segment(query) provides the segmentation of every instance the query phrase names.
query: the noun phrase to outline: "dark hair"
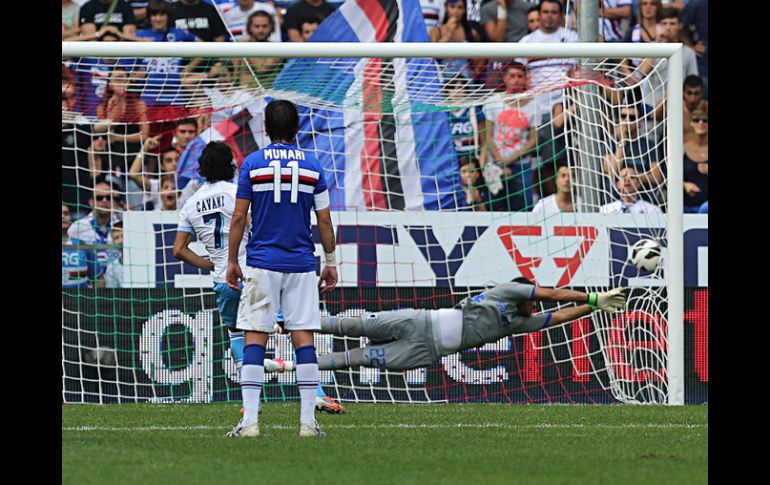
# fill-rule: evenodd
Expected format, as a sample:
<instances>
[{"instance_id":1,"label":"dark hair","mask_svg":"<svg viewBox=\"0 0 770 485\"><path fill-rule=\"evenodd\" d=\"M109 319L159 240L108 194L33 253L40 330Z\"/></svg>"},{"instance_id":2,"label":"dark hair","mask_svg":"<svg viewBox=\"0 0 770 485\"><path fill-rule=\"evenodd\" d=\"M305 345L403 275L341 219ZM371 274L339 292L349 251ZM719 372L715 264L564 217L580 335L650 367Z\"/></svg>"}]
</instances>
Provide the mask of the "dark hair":
<instances>
[{"instance_id":1,"label":"dark hair","mask_svg":"<svg viewBox=\"0 0 770 485\"><path fill-rule=\"evenodd\" d=\"M162 13L168 15L170 20L172 7L170 3L163 0L150 0L147 5L146 12L147 18L157 13Z\"/></svg>"},{"instance_id":2,"label":"dark hair","mask_svg":"<svg viewBox=\"0 0 770 485\"><path fill-rule=\"evenodd\" d=\"M175 125L175 127L182 125L188 124L192 124L196 126L196 131L197 129L197 121L193 118L184 118L182 119L177 121Z\"/></svg>"},{"instance_id":3,"label":"dark hair","mask_svg":"<svg viewBox=\"0 0 770 485\"><path fill-rule=\"evenodd\" d=\"M685 78L683 85L685 87L699 87L703 88L703 82L701 78L697 75L690 75Z\"/></svg>"},{"instance_id":4,"label":"dark hair","mask_svg":"<svg viewBox=\"0 0 770 485\"><path fill-rule=\"evenodd\" d=\"M119 179L113 176L108 174L109 175L101 175L97 177L94 181L93 185L94 191L97 184L104 184L109 185L112 196L115 197L116 196L122 200L126 199L125 198L124 189L122 184Z\"/></svg>"},{"instance_id":5,"label":"dark hair","mask_svg":"<svg viewBox=\"0 0 770 485\"><path fill-rule=\"evenodd\" d=\"M568 162L569 161L565 158L557 158L555 162L556 171L558 172L559 169L563 167L570 168Z\"/></svg>"},{"instance_id":6,"label":"dark hair","mask_svg":"<svg viewBox=\"0 0 770 485\"><path fill-rule=\"evenodd\" d=\"M534 283L525 277L522 276L518 277L517 277L510 281L515 282L530 285L534 286Z\"/></svg>"},{"instance_id":7,"label":"dark hair","mask_svg":"<svg viewBox=\"0 0 770 485\"><path fill-rule=\"evenodd\" d=\"M681 17L679 13L675 8L671 7L666 7L661 9L660 16L660 20L672 18L676 18L677 20L681 22Z\"/></svg>"},{"instance_id":8,"label":"dark hair","mask_svg":"<svg viewBox=\"0 0 770 485\"><path fill-rule=\"evenodd\" d=\"M285 100L273 100L267 106L265 110L265 129L271 141L293 141L299 129L299 115L296 107L292 102Z\"/></svg>"},{"instance_id":9,"label":"dark hair","mask_svg":"<svg viewBox=\"0 0 770 485\"><path fill-rule=\"evenodd\" d=\"M299 24L301 29L302 24L309 23L311 24L315 23L321 25L319 24L323 21L322 20L318 15L307 15L302 17Z\"/></svg>"},{"instance_id":10,"label":"dark hair","mask_svg":"<svg viewBox=\"0 0 770 485\"><path fill-rule=\"evenodd\" d=\"M234 177L235 171L235 167L233 163L233 154L231 149L226 143L219 141L214 141L208 143L203 150L198 162L199 166L198 171L201 176L209 182L228 181Z\"/></svg>"},{"instance_id":11,"label":"dark hair","mask_svg":"<svg viewBox=\"0 0 770 485\"><path fill-rule=\"evenodd\" d=\"M251 25L252 19L258 17L264 17L268 19L271 26L271 31L275 31L275 19L268 12L261 10L257 10L248 16L246 23L246 28L247 34Z\"/></svg>"},{"instance_id":12,"label":"dark hair","mask_svg":"<svg viewBox=\"0 0 770 485\"><path fill-rule=\"evenodd\" d=\"M538 5L537 7L538 11L539 12L541 8L544 3L554 3L558 5L559 7L559 11L562 15L564 12L564 7L560 0L541 0Z\"/></svg>"},{"instance_id":13,"label":"dark hair","mask_svg":"<svg viewBox=\"0 0 770 485\"><path fill-rule=\"evenodd\" d=\"M539 14L539 5L533 5L527 10L526 15L527 16L532 12L538 12Z\"/></svg>"},{"instance_id":14,"label":"dark hair","mask_svg":"<svg viewBox=\"0 0 770 485\"><path fill-rule=\"evenodd\" d=\"M513 68L516 69L523 71L526 73L527 69L526 65L525 65L520 62L516 61L511 61L513 62L508 63L503 70L503 73L507 73L508 70Z\"/></svg>"}]
</instances>

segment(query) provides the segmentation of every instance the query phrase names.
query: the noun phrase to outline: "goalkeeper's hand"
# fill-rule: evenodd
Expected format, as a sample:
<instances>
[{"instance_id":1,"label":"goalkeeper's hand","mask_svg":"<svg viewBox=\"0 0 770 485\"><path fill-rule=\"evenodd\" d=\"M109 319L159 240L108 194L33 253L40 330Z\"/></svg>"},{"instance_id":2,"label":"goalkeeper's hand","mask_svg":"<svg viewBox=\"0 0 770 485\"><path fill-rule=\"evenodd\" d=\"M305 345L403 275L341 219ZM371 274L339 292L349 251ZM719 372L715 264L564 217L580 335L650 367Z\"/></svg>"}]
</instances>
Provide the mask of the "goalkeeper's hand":
<instances>
[{"instance_id":1,"label":"goalkeeper's hand","mask_svg":"<svg viewBox=\"0 0 770 485\"><path fill-rule=\"evenodd\" d=\"M602 293L595 293L589 294L588 304L593 308L597 308L605 312L616 313L622 311L625 306L626 300L625 290L622 288L618 288Z\"/></svg>"}]
</instances>

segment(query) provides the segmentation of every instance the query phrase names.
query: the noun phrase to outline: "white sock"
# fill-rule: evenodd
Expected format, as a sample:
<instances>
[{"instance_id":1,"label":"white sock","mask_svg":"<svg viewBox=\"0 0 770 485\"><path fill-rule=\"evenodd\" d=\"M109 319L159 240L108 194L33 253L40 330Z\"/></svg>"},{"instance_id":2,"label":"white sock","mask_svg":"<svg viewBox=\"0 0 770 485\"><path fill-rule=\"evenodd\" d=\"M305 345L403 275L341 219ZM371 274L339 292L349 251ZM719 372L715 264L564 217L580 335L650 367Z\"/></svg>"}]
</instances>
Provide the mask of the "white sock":
<instances>
[{"instance_id":1,"label":"white sock","mask_svg":"<svg viewBox=\"0 0 770 485\"><path fill-rule=\"evenodd\" d=\"M301 401L300 423L315 426L315 421L314 413L315 409L315 400L319 377L318 363L310 363L306 364L296 364L296 375Z\"/></svg>"},{"instance_id":2,"label":"white sock","mask_svg":"<svg viewBox=\"0 0 770 485\"><path fill-rule=\"evenodd\" d=\"M261 391L264 380L264 367L257 365L243 365L241 372L241 386L244 410L243 426L258 423L258 417L260 401Z\"/></svg>"}]
</instances>

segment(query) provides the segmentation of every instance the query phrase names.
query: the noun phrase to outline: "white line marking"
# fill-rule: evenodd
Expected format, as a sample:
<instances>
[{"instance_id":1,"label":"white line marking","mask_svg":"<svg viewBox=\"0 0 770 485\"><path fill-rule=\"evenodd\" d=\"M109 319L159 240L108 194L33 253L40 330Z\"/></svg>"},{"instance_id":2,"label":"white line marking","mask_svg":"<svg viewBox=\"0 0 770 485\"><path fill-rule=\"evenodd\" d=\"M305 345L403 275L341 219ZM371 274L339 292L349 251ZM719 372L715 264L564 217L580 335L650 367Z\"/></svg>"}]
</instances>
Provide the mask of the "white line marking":
<instances>
[{"instance_id":1,"label":"white line marking","mask_svg":"<svg viewBox=\"0 0 770 485\"><path fill-rule=\"evenodd\" d=\"M392 423L392 424L369 425L341 424L327 424L321 427L327 429L389 429L393 428L406 429L458 429L462 428L481 429L589 429L707 429L709 424L657 424L653 423L641 424L611 425L556 424L543 423L528 425L522 425L495 423L488 423L470 424L460 423L452 425ZM90 426L62 427L62 431L154 431L225 430L231 428L224 426L202 426L152 426L130 427ZM272 429L293 429L298 426L280 425L268 425L262 427Z\"/></svg>"}]
</instances>

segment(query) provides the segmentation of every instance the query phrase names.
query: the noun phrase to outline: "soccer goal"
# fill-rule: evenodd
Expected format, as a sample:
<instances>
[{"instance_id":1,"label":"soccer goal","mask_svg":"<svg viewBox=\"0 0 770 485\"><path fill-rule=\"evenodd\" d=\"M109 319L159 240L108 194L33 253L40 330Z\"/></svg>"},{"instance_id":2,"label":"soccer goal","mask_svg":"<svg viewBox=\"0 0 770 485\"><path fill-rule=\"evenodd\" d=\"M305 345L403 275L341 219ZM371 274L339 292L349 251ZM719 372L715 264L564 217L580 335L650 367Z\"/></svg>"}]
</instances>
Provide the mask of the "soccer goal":
<instances>
[{"instance_id":1,"label":"soccer goal","mask_svg":"<svg viewBox=\"0 0 770 485\"><path fill-rule=\"evenodd\" d=\"M447 308L491 285L524 276L542 286L598 291L623 285L631 294L625 313L611 316L600 312L556 328L510 338L443 358L429 367L400 373L367 368L320 373L327 394L347 402L684 403L682 144L682 61L680 44L649 44L211 43L62 43L62 92L63 206L80 218L76 237L62 237L62 395L64 402L208 402L240 399L238 379L215 302L210 275L175 260L172 253L179 207L200 182L195 172L197 157L207 141L223 140L233 148L237 162L268 142L262 122L263 106L271 99L291 99L300 109L299 147L315 151L327 174L337 240L340 282L319 310L328 314L352 314L403 308ZM640 239L655 239L663 249L661 263L649 272L630 263L629 248ZM267 400L298 399L293 373L267 374L263 394ZM316 335L318 353L354 348L366 341ZM270 336L267 356L293 360L291 345L284 336ZM511 65L528 80L523 88L507 77ZM481 65L498 80L479 75Z\"/></svg>"}]
</instances>

